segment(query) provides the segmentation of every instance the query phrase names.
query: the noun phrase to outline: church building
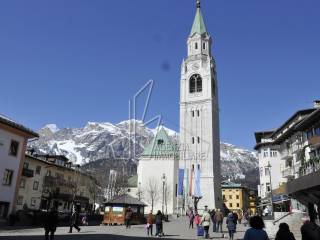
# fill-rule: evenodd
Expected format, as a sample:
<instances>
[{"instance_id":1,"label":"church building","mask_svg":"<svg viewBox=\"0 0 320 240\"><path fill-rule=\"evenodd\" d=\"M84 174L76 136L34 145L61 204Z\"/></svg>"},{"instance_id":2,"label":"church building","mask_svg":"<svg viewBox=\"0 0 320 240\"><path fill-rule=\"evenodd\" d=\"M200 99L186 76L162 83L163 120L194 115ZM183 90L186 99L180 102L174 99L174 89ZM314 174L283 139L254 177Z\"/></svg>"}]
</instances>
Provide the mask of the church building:
<instances>
[{"instance_id":1,"label":"church building","mask_svg":"<svg viewBox=\"0 0 320 240\"><path fill-rule=\"evenodd\" d=\"M178 187L184 190L178 191L180 196L179 208L184 210L190 207L194 207L194 200L199 198L198 208L202 209L207 205L210 209L217 208L221 208L222 204L221 189L220 158L219 114L218 93L216 66L215 61L211 53L211 49L213 44L212 38L207 31L201 11L200 0L197 0L196 13L190 34L187 41L187 57L183 60L181 68L180 99L180 146L179 177L183 177L183 188L181 179Z\"/></svg>"}]
</instances>

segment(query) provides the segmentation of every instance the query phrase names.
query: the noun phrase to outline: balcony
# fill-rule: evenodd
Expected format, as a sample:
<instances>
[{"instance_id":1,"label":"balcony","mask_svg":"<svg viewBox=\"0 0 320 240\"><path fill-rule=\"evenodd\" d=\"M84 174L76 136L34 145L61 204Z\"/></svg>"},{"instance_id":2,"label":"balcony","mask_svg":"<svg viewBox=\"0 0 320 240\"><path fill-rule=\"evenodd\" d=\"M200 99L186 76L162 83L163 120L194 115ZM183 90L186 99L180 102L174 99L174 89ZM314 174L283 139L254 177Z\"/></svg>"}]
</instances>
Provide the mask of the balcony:
<instances>
[{"instance_id":1,"label":"balcony","mask_svg":"<svg viewBox=\"0 0 320 240\"><path fill-rule=\"evenodd\" d=\"M320 136L314 136L309 139L308 140L308 144L311 145L312 148L316 148L320 147Z\"/></svg>"},{"instance_id":2,"label":"balcony","mask_svg":"<svg viewBox=\"0 0 320 240\"><path fill-rule=\"evenodd\" d=\"M34 171L30 169L24 168L23 168L22 172L22 176L27 177L28 177L32 178L34 175Z\"/></svg>"},{"instance_id":3,"label":"balcony","mask_svg":"<svg viewBox=\"0 0 320 240\"><path fill-rule=\"evenodd\" d=\"M293 154L291 149L283 149L281 152L281 158L284 160L291 159L293 158Z\"/></svg>"},{"instance_id":4,"label":"balcony","mask_svg":"<svg viewBox=\"0 0 320 240\"><path fill-rule=\"evenodd\" d=\"M294 178L295 175L293 167L288 167L289 168L285 168L283 171L282 169L282 177L285 178Z\"/></svg>"}]
</instances>

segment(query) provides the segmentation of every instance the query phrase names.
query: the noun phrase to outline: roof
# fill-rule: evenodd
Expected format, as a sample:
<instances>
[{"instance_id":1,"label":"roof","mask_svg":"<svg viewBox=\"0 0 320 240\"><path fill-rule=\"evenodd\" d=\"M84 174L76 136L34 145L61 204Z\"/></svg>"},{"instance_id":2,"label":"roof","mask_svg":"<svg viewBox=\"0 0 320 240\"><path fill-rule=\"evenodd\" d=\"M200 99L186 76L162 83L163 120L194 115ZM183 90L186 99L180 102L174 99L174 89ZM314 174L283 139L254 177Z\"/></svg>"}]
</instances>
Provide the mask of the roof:
<instances>
[{"instance_id":1,"label":"roof","mask_svg":"<svg viewBox=\"0 0 320 240\"><path fill-rule=\"evenodd\" d=\"M206 28L202 15L200 5L198 5L197 8L195 17L192 28L190 35L191 36L192 36L196 33L200 34L201 35L207 32Z\"/></svg>"},{"instance_id":2,"label":"roof","mask_svg":"<svg viewBox=\"0 0 320 240\"><path fill-rule=\"evenodd\" d=\"M236 183L227 181L223 181L221 184L221 188L240 188L244 187L239 183Z\"/></svg>"},{"instance_id":3,"label":"roof","mask_svg":"<svg viewBox=\"0 0 320 240\"><path fill-rule=\"evenodd\" d=\"M128 179L128 187L135 188L133 187L138 187L138 175L135 175L131 177Z\"/></svg>"},{"instance_id":4,"label":"roof","mask_svg":"<svg viewBox=\"0 0 320 240\"><path fill-rule=\"evenodd\" d=\"M14 128L23 132L27 134L31 137L39 137L39 135L35 132L34 131L11 119L5 116L0 114L0 123L4 124L10 127Z\"/></svg>"},{"instance_id":5,"label":"roof","mask_svg":"<svg viewBox=\"0 0 320 240\"><path fill-rule=\"evenodd\" d=\"M320 119L320 108L319 108L301 121L301 122L296 125L295 129L299 131L299 130L302 131L310 127L310 125L311 125L319 121Z\"/></svg>"},{"instance_id":6,"label":"roof","mask_svg":"<svg viewBox=\"0 0 320 240\"><path fill-rule=\"evenodd\" d=\"M311 113L317 109L314 108L310 108L312 109L306 109L300 110L298 111L294 114L283 124L276 130L274 132L271 136L273 138L280 132L291 122L298 116L303 115L307 115Z\"/></svg>"},{"instance_id":7,"label":"roof","mask_svg":"<svg viewBox=\"0 0 320 240\"><path fill-rule=\"evenodd\" d=\"M123 195L117 197L112 200L109 201L104 204L107 205L114 205L118 204L125 205L131 205L148 206L145 203L127 194L123 194Z\"/></svg>"},{"instance_id":8,"label":"roof","mask_svg":"<svg viewBox=\"0 0 320 240\"><path fill-rule=\"evenodd\" d=\"M150 144L146 147L141 155L141 156L154 157L177 157L178 153L177 144L174 144L168 135L164 127L161 127L157 133L155 137Z\"/></svg>"},{"instance_id":9,"label":"roof","mask_svg":"<svg viewBox=\"0 0 320 240\"><path fill-rule=\"evenodd\" d=\"M261 139L264 138L270 138L270 137L274 131L275 130L264 130L266 131L261 131L253 133L255 134L256 143L261 143Z\"/></svg>"}]
</instances>

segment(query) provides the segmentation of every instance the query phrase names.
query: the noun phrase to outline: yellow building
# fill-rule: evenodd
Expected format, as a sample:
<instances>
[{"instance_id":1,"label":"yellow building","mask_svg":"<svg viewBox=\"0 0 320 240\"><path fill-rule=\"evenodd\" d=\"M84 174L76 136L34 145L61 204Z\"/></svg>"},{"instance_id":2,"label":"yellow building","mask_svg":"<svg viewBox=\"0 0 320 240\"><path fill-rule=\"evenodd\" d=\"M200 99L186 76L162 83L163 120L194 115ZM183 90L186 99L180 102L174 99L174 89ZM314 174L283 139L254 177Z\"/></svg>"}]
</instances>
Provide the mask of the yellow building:
<instances>
[{"instance_id":1,"label":"yellow building","mask_svg":"<svg viewBox=\"0 0 320 240\"><path fill-rule=\"evenodd\" d=\"M222 182L221 188L222 190L222 194L225 205L230 211L245 211L250 210L251 215L256 213L256 203L257 199L256 195L257 195L255 190L252 190L245 187L240 184L227 181L223 182Z\"/></svg>"},{"instance_id":2,"label":"yellow building","mask_svg":"<svg viewBox=\"0 0 320 240\"><path fill-rule=\"evenodd\" d=\"M58 210L64 212L70 212L73 204L83 211L88 211L92 210L97 200L99 187L95 178L81 171L77 166L73 166L66 157L53 155L38 155L27 153L24 161L18 194L17 203L17 210L26 208L32 210L47 209L53 206L58 207Z\"/></svg>"}]
</instances>

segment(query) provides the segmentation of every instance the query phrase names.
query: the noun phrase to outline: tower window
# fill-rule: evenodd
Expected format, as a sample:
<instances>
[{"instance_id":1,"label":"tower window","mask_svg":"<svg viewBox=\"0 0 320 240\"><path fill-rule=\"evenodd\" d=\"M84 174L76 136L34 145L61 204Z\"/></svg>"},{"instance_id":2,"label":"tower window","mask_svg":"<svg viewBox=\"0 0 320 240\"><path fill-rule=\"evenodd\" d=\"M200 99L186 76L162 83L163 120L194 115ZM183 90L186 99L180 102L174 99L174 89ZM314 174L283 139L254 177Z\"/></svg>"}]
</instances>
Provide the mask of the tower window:
<instances>
[{"instance_id":1,"label":"tower window","mask_svg":"<svg viewBox=\"0 0 320 240\"><path fill-rule=\"evenodd\" d=\"M197 142L200 143L200 137L197 137Z\"/></svg>"},{"instance_id":2,"label":"tower window","mask_svg":"<svg viewBox=\"0 0 320 240\"><path fill-rule=\"evenodd\" d=\"M195 45L195 49L198 49L198 43L196 41Z\"/></svg>"},{"instance_id":3,"label":"tower window","mask_svg":"<svg viewBox=\"0 0 320 240\"><path fill-rule=\"evenodd\" d=\"M198 92L202 92L202 79L200 75L199 74L196 74L192 75L189 81L189 92L192 93Z\"/></svg>"},{"instance_id":4,"label":"tower window","mask_svg":"<svg viewBox=\"0 0 320 240\"><path fill-rule=\"evenodd\" d=\"M200 114L200 111L198 109L197 111L197 115L199 118Z\"/></svg>"},{"instance_id":5,"label":"tower window","mask_svg":"<svg viewBox=\"0 0 320 240\"><path fill-rule=\"evenodd\" d=\"M194 111L190 111L192 112L192 116L193 118L195 114Z\"/></svg>"},{"instance_id":6,"label":"tower window","mask_svg":"<svg viewBox=\"0 0 320 240\"><path fill-rule=\"evenodd\" d=\"M192 137L192 144L194 144L195 140L194 142L194 137Z\"/></svg>"},{"instance_id":7,"label":"tower window","mask_svg":"<svg viewBox=\"0 0 320 240\"><path fill-rule=\"evenodd\" d=\"M203 49L206 49L206 45L207 44L203 43Z\"/></svg>"}]
</instances>

